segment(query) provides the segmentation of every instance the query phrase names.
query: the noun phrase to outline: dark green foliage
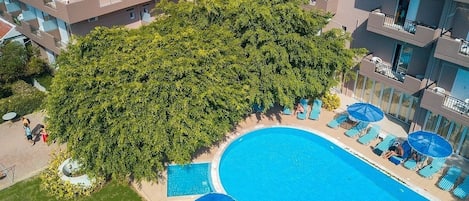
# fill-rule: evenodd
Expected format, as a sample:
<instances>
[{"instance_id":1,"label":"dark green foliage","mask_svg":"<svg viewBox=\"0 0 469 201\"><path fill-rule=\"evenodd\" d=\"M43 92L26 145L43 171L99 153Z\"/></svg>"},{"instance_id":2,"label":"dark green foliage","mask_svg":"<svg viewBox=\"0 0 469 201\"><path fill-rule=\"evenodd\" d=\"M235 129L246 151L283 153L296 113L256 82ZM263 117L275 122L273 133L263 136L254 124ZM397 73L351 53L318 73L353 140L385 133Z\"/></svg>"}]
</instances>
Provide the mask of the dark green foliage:
<instances>
[{"instance_id":1,"label":"dark green foliage","mask_svg":"<svg viewBox=\"0 0 469 201\"><path fill-rule=\"evenodd\" d=\"M26 68L26 64L28 60L26 48L18 42L8 42L0 46L0 82L11 82L16 80L23 75Z\"/></svg>"},{"instance_id":2,"label":"dark green foliage","mask_svg":"<svg viewBox=\"0 0 469 201\"><path fill-rule=\"evenodd\" d=\"M0 86L0 99L3 98L9 97L9 96L13 95L13 93L11 89L11 87L7 86Z\"/></svg>"},{"instance_id":3,"label":"dark green foliage","mask_svg":"<svg viewBox=\"0 0 469 201\"><path fill-rule=\"evenodd\" d=\"M6 82L10 83L22 78L40 74L46 72L48 67L47 63L42 59L38 57L39 53L39 49L29 46L26 47L18 42L14 41L15 42L7 42L4 44L0 44L0 83L5 83Z\"/></svg>"},{"instance_id":4,"label":"dark green foliage","mask_svg":"<svg viewBox=\"0 0 469 201\"><path fill-rule=\"evenodd\" d=\"M46 95L42 92L21 80L11 84L10 88L12 89L13 95L6 98L0 99L0 114L4 114L8 112L16 112L20 116L32 113L37 110L41 108L42 104L45 99Z\"/></svg>"},{"instance_id":5,"label":"dark green foliage","mask_svg":"<svg viewBox=\"0 0 469 201\"><path fill-rule=\"evenodd\" d=\"M74 43L57 59L60 69L53 80L47 106L50 137L61 142L67 142L73 157L80 159L85 167L98 174L120 178L130 176L138 180L143 179L155 180L166 162L187 163L199 148L208 147L222 139L251 109L252 104L269 105L276 103L291 105L300 97L315 97L322 94L335 84L334 75L345 71L353 65L354 50L345 49L344 44L350 38L341 31L333 31L320 36L315 35L326 23L330 15L305 11L299 8L299 1L235 0L200 0L196 4L181 1L177 4L161 0L159 7L165 14L149 25L137 30L99 28Z\"/></svg>"}]
</instances>

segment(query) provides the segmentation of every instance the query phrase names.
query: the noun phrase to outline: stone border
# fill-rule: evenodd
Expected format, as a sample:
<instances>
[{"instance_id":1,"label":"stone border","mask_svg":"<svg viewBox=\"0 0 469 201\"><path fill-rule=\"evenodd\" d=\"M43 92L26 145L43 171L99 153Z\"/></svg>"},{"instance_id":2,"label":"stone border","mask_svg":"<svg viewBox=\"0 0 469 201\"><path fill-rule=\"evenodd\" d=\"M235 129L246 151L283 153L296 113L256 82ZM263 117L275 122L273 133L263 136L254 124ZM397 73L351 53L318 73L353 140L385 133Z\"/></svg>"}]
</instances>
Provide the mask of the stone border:
<instances>
[{"instance_id":1,"label":"stone border","mask_svg":"<svg viewBox=\"0 0 469 201\"><path fill-rule=\"evenodd\" d=\"M92 186L92 181L87 174L81 175L82 176L73 177L67 176L64 172L65 165L71 165L71 168L69 169L75 169L79 168L79 164L75 161L72 161L70 157L63 162L61 164L58 168L59 172L58 173L60 177L63 181L69 181L71 184L83 186L83 187L88 188Z\"/></svg>"}]
</instances>

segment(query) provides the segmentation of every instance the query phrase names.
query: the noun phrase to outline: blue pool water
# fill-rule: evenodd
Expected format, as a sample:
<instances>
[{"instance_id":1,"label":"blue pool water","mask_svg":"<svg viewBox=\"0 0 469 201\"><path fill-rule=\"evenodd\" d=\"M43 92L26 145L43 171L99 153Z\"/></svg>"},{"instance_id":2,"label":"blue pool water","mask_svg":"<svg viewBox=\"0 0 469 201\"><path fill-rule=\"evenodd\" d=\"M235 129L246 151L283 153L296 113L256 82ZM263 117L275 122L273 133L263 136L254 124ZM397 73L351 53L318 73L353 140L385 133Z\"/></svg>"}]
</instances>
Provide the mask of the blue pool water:
<instances>
[{"instance_id":1,"label":"blue pool water","mask_svg":"<svg viewBox=\"0 0 469 201\"><path fill-rule=\"evenodd\" d=\"M303 130L283 127L274 127L254 131L239 138L228 146L222 156L219 166L219 175L221 183L226 192L238 201L287 201L291 200L300 201L323 200L372 200L376 201L409 200L418 201L427 199L346 151L329 141L319 136Z\"/></svg>"},{"instance_id":2,"label":"blue pool water","mask_svg":"<svg viewBox=\"0 0 469 201\"><path fill-rule=\"evenodd\" d=\"M194 195L199 194L203 194L213 192L209 180L209 163L199 163L201 164L177 165L172 165L168 167L168 173L167 195L168 197L175 196Z\"/></svg>"}]
</instances>

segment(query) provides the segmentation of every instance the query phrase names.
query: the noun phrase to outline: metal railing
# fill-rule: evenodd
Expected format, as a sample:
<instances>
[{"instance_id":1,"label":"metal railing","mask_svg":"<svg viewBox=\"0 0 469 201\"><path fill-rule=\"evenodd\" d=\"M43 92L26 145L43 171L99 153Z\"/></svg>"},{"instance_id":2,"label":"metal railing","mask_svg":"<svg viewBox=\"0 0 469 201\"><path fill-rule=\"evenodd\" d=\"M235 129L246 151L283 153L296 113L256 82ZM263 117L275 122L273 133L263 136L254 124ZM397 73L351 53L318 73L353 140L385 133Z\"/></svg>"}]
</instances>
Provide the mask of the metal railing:
<instances>
[{"instance_id":1,"label":"metal railing","mask_svg":"<svg viewBox=\"0 0 469 201\"><path fill-rule=\"evenodd\" d=\"M404 82L405 76L405 74L403 73L399 73L392 70L392 66L390 64L384 63L380 62L382 63L376 63L375 66L375 72L379 73L386 76L391 79L398 80L396 81Z\"/></svg>"},{"instance_id":2,"label":"metal railing","mask_svg":"<svg viewBox=\"0 0 469 201\"><path fill-rule=\"evenodd\" d=\"M461 40L461 45L459 49L459 53L463 54L464 55L469 55L469 41L463 40Z\"/></svg>"},{"instance_id":3,"label":"metal railing","mask_svg":"<svg viewBox=\"0 0 469 201\"><path fill-rule=\"evenodd\" d=\"M400 30L403 30L410 33L415 34L417 22L408 20L399 20L394 16L385 14L385 18L384 23L385 26Z\"/></svg>"},{"instance_id":4,"label":"metal railing","mask_svg":"<svg viewBox=\"0 0 469 201\"><path fill-rule=\"evenodd\" d=\"M445 99L443 103L443 106L448 109L454 111L463 115L469 115L469 101L466 102L462 100L455 97L449 95L445 95Z\"/></svg>"}]
</instances>

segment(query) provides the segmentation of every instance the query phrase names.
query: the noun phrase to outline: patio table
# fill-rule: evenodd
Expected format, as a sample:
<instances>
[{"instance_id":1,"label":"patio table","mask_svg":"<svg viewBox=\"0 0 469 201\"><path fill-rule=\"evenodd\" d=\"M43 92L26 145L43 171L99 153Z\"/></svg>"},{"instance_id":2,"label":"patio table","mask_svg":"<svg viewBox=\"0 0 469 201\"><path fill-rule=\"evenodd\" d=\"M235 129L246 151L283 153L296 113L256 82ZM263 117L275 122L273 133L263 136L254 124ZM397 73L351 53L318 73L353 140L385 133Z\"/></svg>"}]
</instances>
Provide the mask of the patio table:
<instances>
[{"instance_id":1,"label":"patio table","mask_svg":"<svg viewBox=\"0 0 469 201\"><path fill-rule=\"evenodd\" d=\"M13 119L17 116L17 113L13 112L9 112L9 113L4 114L2 117L3 120L8 121L12 120Z\"/></svg>"}]
</instances>

